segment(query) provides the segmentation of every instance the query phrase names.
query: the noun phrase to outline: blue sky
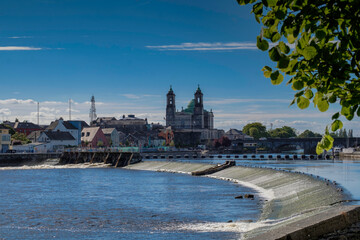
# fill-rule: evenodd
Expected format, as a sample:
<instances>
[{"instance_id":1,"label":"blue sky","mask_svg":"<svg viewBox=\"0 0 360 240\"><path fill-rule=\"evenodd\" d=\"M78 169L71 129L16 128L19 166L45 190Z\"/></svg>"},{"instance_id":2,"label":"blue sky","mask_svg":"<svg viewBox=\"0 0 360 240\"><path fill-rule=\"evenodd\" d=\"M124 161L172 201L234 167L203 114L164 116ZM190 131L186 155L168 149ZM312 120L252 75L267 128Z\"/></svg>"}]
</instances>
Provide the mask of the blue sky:
<instances>
[{"instance_id":1,"label":"blue sky","mask_svg":"<svg viewBox=\"0 0 360 240\"><path fill-rule=\"evenodd\" d=\"M204 92L205 107L215 112L215 126L219 128L242 128L247 122L260 121L270 127L271 122L275 126L289 125L301 131L307 128L321 132L330 121L329 116L337 110L333 107L326 113L320 113L311 107L304 111L294 107L288 107L294 93L285 83L279 86L272 86L269 80L263 77L261 69L264 65L272 65L266 53L256 50L255 41L261 27L250 13L250 8L239 6L235 0L95 0L1 0L0 5L0 65L1 77L0 100L0 120L14 120L16 116L21 120L28 120L36 122L36 102L40 102L41 123L46 123L60 117L67 118L67 102L71 98L73 102L72 118L88 120L89 100L93 93L97 101L97 112L99 116L120 116L133 113L139 116L148 118L150 122L162 122L165 115L165 95L171 84L176 94L177 108L185 107L199 84ZM344 126L358 132L358 122L354 121Z\"/></svg>"}]
</instances>

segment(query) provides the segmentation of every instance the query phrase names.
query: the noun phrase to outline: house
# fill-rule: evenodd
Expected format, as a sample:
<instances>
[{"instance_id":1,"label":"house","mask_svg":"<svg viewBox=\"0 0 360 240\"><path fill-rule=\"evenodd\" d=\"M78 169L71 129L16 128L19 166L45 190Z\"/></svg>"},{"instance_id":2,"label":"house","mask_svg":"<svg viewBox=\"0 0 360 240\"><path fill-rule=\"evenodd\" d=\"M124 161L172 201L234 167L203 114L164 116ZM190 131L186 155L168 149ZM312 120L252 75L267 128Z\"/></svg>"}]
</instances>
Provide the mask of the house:
<instances>
[{"instance_id":1,"label":"house","mask_svg":"<svg viewBox=\"0 0 360 240\"><path fill-rule=\"evenodd\" d=\"M27 134L27 139L28 139L33 143L37 142L38 139L43 131L44 130L38 130L40 131L35 131L31 132L28 136Z\"/></svg>"},{"instance_id":2,"label":"house","mask_svg":"<svg viewBox=\"0 0 360 240\"><path fill-rule=\"evenodd\" d=\"M67 121L64 122L67 122L73 125L78 131L78 145L82 144L81 143L81 132L85 127L89 127L89 126L85 121L79 120L71 120Z\"/></svg>"},{"instance_id":3,"label":"house","mask_svg":"<svg viewBox=\"0 0 360 240\"><path fill-rule=\"evenodd\" d=\"M26 136L30 134L31 132L36 131L43 130L40 126L30 122L25 121L23 122L15 121L14 127L13 127L16 132L25 134Z\"/></svg>"},{"instance_id":4,"label":"house","mask_svg":"<svg viewBox=\"0 0 360 240\"><path fill-rule=\"evenodd\" d=\"M87 128L83 128L81 135L81 142L83 147L89 147L93 148L100 147L104 147L108 146L108 141L105 136L101 128L99 127L85 127Z\"/></svg>"},{"instance_id":5,"label":"house","mask_svg":"<svg viewBox=\"0 0 360 240\"><path fill-rule=\"evenodd\" d=\"M236 129L231 129L225 133L225 136L231 140L253 140L253 137L247 135L241 131Z\"/></svg>"},{"instance_id":6,"label":"house","mask_svg":"<svg viewBox=\"0 0 360 240\"><path fill-rule=\"evenodd\" d=\"M79 145L81 142L79 131L77 127L76 127L68 121L64 121L61 117L60 119L53 122L44 130L49 131L55 132L57 131L64 132L68 132L73 136L77 143L77 144L74 145Z\"/></svg>"},{"instance_id":7,"label":"house","mask_svg":"<svg viewBox=\"0 0 360 240\"><path fill-rule=\"evenodd\" d=\"M10 146L11 142L11 135L9 133L9 129L3 125L1 123L0 128L0 153L6 153Z\"/></svg>"},{"instance_id":8,"label":"house","mask_svg":"<svg viewBox=\"0 0 360 240\"><path fill-rule=\"evenodd\" d=\"M109 146L114 147L119 147L120 142L119 141L120 135L119 137L119 132L114 128L104 128L102 130L105 136L106 137L109 144Z\"/></svg>"},{"instance_id":9,"label":"house","mask_svg":"<svg viewBox=\"0 0 360 240\"><path fill-rule=\"evenodd\" d=\"M60 151L67 147L74 146L78 146L77 141L69 132L55 131L48 130L41 133L40 137L38 138L38 142L47 144L47 151Z\"/></svg>"}]
</instances>

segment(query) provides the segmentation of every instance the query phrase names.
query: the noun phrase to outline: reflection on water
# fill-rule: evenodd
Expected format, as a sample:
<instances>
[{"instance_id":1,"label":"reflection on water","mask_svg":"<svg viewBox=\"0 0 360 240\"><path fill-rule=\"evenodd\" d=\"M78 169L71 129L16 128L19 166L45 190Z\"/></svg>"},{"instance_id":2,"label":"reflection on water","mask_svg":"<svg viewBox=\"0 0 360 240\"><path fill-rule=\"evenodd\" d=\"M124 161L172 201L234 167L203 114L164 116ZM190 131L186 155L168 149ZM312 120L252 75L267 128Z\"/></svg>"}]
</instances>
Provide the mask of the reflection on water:
<instances>
[{"instance_id":1,"label":"reflection on water","mask_svg":"<svg viewBox=\"0 0 360 240\"><path fill-rule=\"evenodd\" d=\"M161 239L232 239L240 237L235 231L201 232L198 228L194 230L184 230L181 226L225 223L230 220L235 221L257 221L262 206L261 200L235 199L237 195L254 191L236 184L209 178L187 176L189 175L106 168L88 169L37 169L19 170L13 169L0 171L0 238L11 239Z\"/></svg>"}]
</instances>

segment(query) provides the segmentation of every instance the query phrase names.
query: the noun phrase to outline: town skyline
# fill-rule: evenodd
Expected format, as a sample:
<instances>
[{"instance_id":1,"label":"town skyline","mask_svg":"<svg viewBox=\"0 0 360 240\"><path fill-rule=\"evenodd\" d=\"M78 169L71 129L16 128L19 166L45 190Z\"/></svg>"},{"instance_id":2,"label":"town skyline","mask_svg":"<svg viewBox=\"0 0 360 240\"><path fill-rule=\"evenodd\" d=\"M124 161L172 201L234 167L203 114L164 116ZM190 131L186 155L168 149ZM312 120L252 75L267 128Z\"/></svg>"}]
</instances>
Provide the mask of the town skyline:
<instances>
[{"instance_id":1,"label":"town skyline","mask_svg":"<svg viewBox=\"0 0 360 240\"><path fill-rule=\"evenodd\" d=\"M256 48L256 37L260 31L260 27L250 14L250 7L239 7L236 1L228 0L219 5L217 0L181 1L160 0L148 1L121 1L107 0L99 4L96 0L85 1L81 0L60 2L51 0L17 1L4 0L0 5L1 20L4 24L0 36L0 66L2 85L0 92L0 120L25 120L36 122L37 114L37 102L40 102L40 123L46 124L60 117L68 118L68 100L73 99L72 119L89 120L90 98L93 93L96 99L98 116L120 116L130 114L145 118L152 122L164 123L165 111L165 95L170 85L173 86L177 99L177 110L187 106L199 83L204 93L204 102L206 109L213 109L215 127L224 129L235 128L240 129L247 123L258 121L269 127L291 126L300 131L307 129L323 133L326 125L331 124L331 115L340 109L332 106L323 114L311 106L305 110L300 110L295 106L289 107L295 92L284 83L279 86L272 86L269 79L264 78L261 68L265 65L274 65L268 58L267 54ZM354 129L354 136L360 136L359 120L344 120L344 129Z\"/></svg>"}]
</instances>

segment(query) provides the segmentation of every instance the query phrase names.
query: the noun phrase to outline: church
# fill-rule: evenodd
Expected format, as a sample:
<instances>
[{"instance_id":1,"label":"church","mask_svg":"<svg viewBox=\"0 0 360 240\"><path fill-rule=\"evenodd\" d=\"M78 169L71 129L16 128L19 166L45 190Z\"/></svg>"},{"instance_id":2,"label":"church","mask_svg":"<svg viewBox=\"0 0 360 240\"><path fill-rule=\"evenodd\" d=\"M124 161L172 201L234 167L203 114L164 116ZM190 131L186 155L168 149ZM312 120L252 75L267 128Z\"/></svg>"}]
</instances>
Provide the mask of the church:
<instances>
[{"instance_id":1,"label":"church","mask_svg":"<svg viewBox=\"0 0 360 240\"><path fill-rule=\"evenodd\" d=\"M214 129L214 115L212 110L208 111L204 109L203 98L203 94L199 85L194 95L194 99L191 100L186 109L182 109L181 111L177 111L176 108L175 94L171 86L167 94L166 115L166 127L170 127L175 133L175 140L177 135L183 142L186 138L192 138L192 143L198 142L198 143L219 138L224 134L223 130Z\"/></svg>"}]
</instances>

